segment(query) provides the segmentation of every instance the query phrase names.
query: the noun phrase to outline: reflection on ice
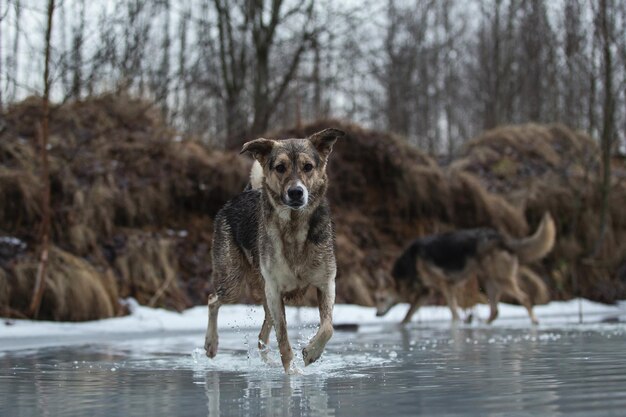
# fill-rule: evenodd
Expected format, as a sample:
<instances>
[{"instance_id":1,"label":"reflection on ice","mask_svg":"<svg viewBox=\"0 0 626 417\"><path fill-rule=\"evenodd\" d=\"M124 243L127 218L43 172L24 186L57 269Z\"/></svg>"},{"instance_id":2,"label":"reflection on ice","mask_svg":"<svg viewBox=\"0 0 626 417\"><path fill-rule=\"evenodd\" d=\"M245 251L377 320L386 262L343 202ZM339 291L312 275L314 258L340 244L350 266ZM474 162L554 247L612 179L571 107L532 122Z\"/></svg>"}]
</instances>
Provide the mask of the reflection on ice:
<instances>
[{"instance_id":1,"label":"reflection on ice","mask_svg":"<svg viewBox=\"0 0 626 417\"><path fill-rule=\"evenodd\" d=\"M264 378L260 375L235 376L216 371L204 372L204 387L207 403L208 417L216 417L223 415L231 415L235 404L242 415L274 416L281 415L304 415L331 416L335 415L335 409L329 405L327 386L323 378L316 377L309 379L295 378L285 375L281 378L276 379ZM221 387L230 387L234 385L240 386L242 390L230 390L222 395ZM232 395L237 392L241 395Z\"/></svg>"},{"instance_id":2,"label":"reflection on ice","mask_svg":"<svg viewBox=\"0 0 626 417\"><path fill-rule=\"evenodd\" d=\"M307 368L303 366L300 351L315 329L305 324L293 328L295 362L302 370L302 375L284 375L273 337L268 354L274 364L264 361L256 348L257 328L243 326L221 332L220 349L216 358L209 360L202 349L203 331L153 334L132 338L95 338L87 344L26 350L9 350L0 355L0 415L138 415L200 415L257 416L292 415L296 416L490 414L599 415L618 414L626 408L626 365L623 348L626 338L626 325L605 323L579 325L546 323L536 327L503 321L497 326L453 324L443 320L401 327L392 322L362 325L357 332L336 332L321 359Z\"/></svg>"}]
</instances>

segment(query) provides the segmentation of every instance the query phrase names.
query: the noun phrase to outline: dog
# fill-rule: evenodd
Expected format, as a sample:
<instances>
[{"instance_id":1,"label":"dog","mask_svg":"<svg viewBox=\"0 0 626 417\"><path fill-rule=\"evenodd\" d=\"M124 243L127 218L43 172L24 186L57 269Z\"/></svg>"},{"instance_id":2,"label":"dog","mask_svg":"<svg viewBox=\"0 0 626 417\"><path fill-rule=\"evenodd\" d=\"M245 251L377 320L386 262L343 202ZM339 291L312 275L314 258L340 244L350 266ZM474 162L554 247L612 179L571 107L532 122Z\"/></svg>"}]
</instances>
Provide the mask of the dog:
<instances>
[{"instance_id":1,"label":"dog","mask_svg":"<svg viewBox=\"0 0 626 417\"><path fill-rule=\"evenodd\" d=\"M543 258L551 251L554 245L556 234L555 224L550 214L546 211L535 233L531 236L521 239L512 239L490 228L467 229L419 238L410 243L394 264L391 273L393 285L379 285L374 297L377 309L377 316L383 316L395 305L400 302L410 303L410 308L401 323L409 323L413 315L421 305L425 304L435 290L442 293L451 311L453 320L459 320L457 294L472 275L476 277L480 286L486 293L490 306L489 324L498 317L498 303L503 293L513 297L525 307L533 324L539 323L532 309L533 303L548 302L547 288L541 279L524 265Z\"/></svg>"},{"instance_id":2,"label":"dog","mask_svg":"<svg viewBox=\"0 0 626 417\"><path fill-rule=\"evenodd\" d=\"M344 136L344 132L332 128L321 131L303 139L272 140L263 138L244 143L241 153L250 152L255 160L246 190L225 204L215 217L212 256L213 263L212 288L208 301L209 315L205 344L206 355L211 358L215 357L218 347L217 319L219 307L225 303L236 302L245 283L262 298L265 317L259 336L258 346L262 354L266 352L272 326L275 331L284 372L292 372L293 353L288 338L285 314L285 301L302 296L309 286L316 287L321 325L316 334L302 351L305 366L315 362L320 356L333 333L332 314L335 298L336 263L334 249L334 232L328 203L325 196L328 185L326 169L329 156L337 139Z\"/></svg>"}]
</instances>

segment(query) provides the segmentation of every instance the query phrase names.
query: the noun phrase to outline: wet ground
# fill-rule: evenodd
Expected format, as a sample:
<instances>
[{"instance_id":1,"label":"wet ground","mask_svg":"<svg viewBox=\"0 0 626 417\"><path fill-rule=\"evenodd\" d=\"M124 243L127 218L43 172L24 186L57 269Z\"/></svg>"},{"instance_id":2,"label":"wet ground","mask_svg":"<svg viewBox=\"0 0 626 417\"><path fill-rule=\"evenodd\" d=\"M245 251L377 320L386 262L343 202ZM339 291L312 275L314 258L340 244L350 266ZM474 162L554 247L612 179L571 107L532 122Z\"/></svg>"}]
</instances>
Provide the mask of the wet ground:
<instances>
[{"instance_id":1,"label":"wet ground","mask_svg":"<svg viewBox=\"0 0 626 417\"><path fill-rule=\"evenodd\" d=\"M447 323L426 326L414 325L405 330L393 324L363 326L356 332L336 332L321 360L302 370L302 375L285 375L279 365L268 365L261 361L255 347L257 329L221 331L220 350L216 359L208 360L201 349L204 334L198 332L174 333L103 340L85 345L61 346L0 352L0 416L62 415L91 416L244 416L297 416L510 415L624 415L626 411L626 326L622 324L565 325L533 328L527 325L511 327L463 326L453 328ZM291 329L291 339L298 352L315 329ZM275 362L279 362L276 352L272 352Z\"/></svg>"}]
</instances>

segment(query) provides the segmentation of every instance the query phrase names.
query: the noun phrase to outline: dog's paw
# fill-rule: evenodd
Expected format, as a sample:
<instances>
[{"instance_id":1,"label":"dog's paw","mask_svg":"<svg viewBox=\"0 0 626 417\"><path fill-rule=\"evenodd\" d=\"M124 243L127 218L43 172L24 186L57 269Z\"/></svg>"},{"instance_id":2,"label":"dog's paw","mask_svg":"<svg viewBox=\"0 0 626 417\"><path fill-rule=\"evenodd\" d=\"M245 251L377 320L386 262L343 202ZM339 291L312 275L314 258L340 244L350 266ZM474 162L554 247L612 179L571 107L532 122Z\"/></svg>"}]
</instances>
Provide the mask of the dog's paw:
<instances>
[{"instance_id":1,"label":"dog's paw","mask_svg":"<svg viewBox=\"0 0 626 417\"><path fill-rule=\"evenodd\" d=\"M305 347L302 351L303 359L305 366L307 366L313 363L318 360L321 355L322 352L317 350L310 347Z\"/></svg>"},{"instance_id":2,"label":"dog's paw","mask_svg":"<svg viewBox=\"0 0 626 417\"><path fill-rule=\"evenodd\" d=\"M291 375L304 375L304 374L303 370L299 368L295 365L292 363L288 370L286 370L286 374Z\"/></svg>"},{"instance_id":3,"label":"dog's paw","mask_svg":"<svg viewBox=\"0 0 626 417\"><path fill-rule=\"evenodd\" d=\"M210 339L205 339L205 345L204 345L206 356L210 358L214 358L216 356L217 352L218 344L216 340L214 341L208 340Z\"/></svg>"}]
</instances>

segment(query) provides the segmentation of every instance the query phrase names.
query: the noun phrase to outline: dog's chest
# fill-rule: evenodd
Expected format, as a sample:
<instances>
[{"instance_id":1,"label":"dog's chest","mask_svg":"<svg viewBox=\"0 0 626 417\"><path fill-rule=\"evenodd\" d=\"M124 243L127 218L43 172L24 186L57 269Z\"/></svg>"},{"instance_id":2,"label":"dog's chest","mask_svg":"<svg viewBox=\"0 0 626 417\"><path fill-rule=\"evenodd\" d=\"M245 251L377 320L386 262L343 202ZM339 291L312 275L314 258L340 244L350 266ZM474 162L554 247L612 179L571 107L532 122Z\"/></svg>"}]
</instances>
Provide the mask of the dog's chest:
<instances>
[{"instance_id":1,"label":"dog's chest","mask_svg":"<svg viewBox=\"0 0 626 417\"><path fill-rule=\"evenodd\" d=\"M311 251L307 241L308 227L304 225L300 227L291 229L283 228L271 223L267 228L267 239L261 249L261 267L264 277L273 281L281 291L290 291L308 286L317 274L315 262L311 262L315 258Z\"/></svg>"}]
</instances>

